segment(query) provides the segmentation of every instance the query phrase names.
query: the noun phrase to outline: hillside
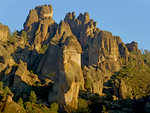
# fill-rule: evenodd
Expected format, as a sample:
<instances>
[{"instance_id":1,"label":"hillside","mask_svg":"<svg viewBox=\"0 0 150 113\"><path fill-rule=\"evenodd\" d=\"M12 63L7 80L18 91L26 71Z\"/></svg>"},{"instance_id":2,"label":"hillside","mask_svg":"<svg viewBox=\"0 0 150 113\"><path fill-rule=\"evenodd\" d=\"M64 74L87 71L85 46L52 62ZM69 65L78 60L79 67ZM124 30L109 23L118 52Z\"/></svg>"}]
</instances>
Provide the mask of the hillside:
<instances>
[{"instance_id":1,"label":"hillside","mask_svg":"<svg viewBox=\"0 0 150 113\"><path fill-rule=\"evenodd\" d=\"M43 6L38 6L34 9L30 10L29 14L24 24L24 29L20 31L15 31L12 35L7 25L0 24L0 98L0 112L5 113L23 113L21 112L30 113L55 113L59 112L61 113L65 112L69 113L73 112L82 113L135 113L139 112L146 113L150 113L150 71L149 60L150 53L146 51L142 53L138 48L138 44L134 41L127 44L124 43L119 36L113 36L111 32L107 31L104 31L97 27L97 22L91 19L89 13L80 14L77 18L74 12L67 13L64 19L58 25L53 18L53 9L51 5L41 5Z\"/></svg>"}]
</instances>

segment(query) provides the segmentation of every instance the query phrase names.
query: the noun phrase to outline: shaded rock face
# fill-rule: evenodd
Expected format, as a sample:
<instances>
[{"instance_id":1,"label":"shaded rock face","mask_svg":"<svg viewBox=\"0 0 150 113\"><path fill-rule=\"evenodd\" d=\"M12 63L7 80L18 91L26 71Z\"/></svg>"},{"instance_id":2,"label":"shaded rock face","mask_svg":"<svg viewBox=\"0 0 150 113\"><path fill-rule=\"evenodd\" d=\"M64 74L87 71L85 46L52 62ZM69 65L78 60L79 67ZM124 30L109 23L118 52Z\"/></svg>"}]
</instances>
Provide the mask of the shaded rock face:
<instances>
[{"instance_id":1,"label":"shaded rock face","mask_svg":"<svg viewBox=\"0 0 150 113\"><path fill-rule=\"evenodd\" d=\"M66 105L76 109L77 108L79 89L81 85L82 88L84 84L84 80L81 67L81 54L82 50L80 45L75 36L70 36L72 37L68 37L65 42L61 48L59 52L59 58L58 67L59 67L57 75L55 76L55 80L53 80L58 82L54 82L53 91L52 90L49 94L49 102L55 101L59 103L62 107L64 104Z\"/></svg>"},{"instance_id":2,"label":"shaded rock face","mask_svg":"<svg viewBox=\"0 0 150 113\"><path fill-rule=\"evenodd\" d=\"M67 37L74 35L72 33L69 25L63 21L61 21L58 26L55 34L52 38L50 42L49 47L45 53L46 54L42 55L40 60L37 64L37 69L42 76L40 77L44 78L42 77L47 77L53 80L54 80L54 76L50 76L53 75L51 74L56 75L58 68L58 64L59 60L58 62L59 52L61 47L65 41Z\"/></svg>"},{"instance_id":3,"label":"shaded rock face","mask_svg":"<svg viewBox=\"0 0 150 113\"><path fill-rule=\"evenodd\" d=\"M31 44L34 44L36 50L39 51L43 44L47 44L53 36L55 34L55 30L57 26L57 25L53 19L53 10L51 5L44 5L42 6L37 7L34 9L30 10L30 12L27 18L25 23L24 24L24 29L27 33L29 37L29 39L28 39Z\"/></svg>"},{"instance_id":4,"label":"shaded rock face","mask_svg":"<svg viewBox=\"0 0 150 113\"><path fill-rule=\"evenodd\" d=\"M17 92L17 94L23 93L24 92L28 92L29 89L28 88L36 83L39 83L40 81L38 78L38 76L34 74L29 72L27 69L27 64L21 61L20 62L18 66L18 68L15 73L13 84L13 90Z\"/></svg>"},{"instance_id":5,"label":"shaded rock face","mask_svg":"<svg viewBox=\"0 0 150 113\"><path fill-rule=\"evenodd\" d=\"M0 42L6 42L8 39L9 34L9 30L8 26L2 25L0 22Z\"/></svg>"}]
</instances>

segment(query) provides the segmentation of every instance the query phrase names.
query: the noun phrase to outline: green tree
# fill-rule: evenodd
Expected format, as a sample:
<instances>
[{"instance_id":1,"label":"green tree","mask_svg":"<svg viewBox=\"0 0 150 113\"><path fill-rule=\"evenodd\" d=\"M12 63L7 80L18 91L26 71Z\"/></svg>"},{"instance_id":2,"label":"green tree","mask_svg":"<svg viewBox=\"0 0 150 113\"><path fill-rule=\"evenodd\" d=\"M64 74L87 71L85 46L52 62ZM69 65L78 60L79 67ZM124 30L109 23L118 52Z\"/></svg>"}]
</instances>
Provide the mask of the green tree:
<instances>
[{"instance_id":1,"label":"green tree","mask_svg":"<svg viewBox=\"0 0 150 113\"><path fill-rule=\"evenodd\" d=\"M21 107L24 107L22 98L19 98L18 103Z\"/></svg>"},{"instance_id":2,"label":"green tree","mask_svg":"<svg viewBox=\"0 0 150 113\"><path fill-rule=\"evenodd\" d=\"M106 113L106 108L103 104L102 113Z\"/></svg>"},{"instance_id":3,"label":"green tree","mask_svg":"<svg viewBox=\"0 0 150 113\"><path fill-rule=\"evenodd\" d=\"M29 101L33 103L36 103L37 98L35 93L36 92L32 91L30 93Z\"/></svg>"},{"instance_id":4,"label":"green tree","mask_svg":"<svg viewBox=\"0 0 150 113\"><path fill-rule=\"evenodd\" d=\"M90 113L90 111L88 107L87 101L85 100L80 98L78 104L78 108L77 113Z\"/></svg>"},{"instance_id":5,"label":"green tree","mask_svg":"<svg viewBox=\"0 0 150 113\"><path fill-rule=\"evenodd\" d=\"M11 93L11 91L7 85L4 89L4 93L7 94L7 93Z\"/></svg>"},{"instance_id":6,"label":"green tree","mask_svg":"<svg viewBox=\"0 0 150 113\"><path fill-rule=\"evenodd\" d=\"M23 36L26 42L27 40L27 32L23 30L22 29L21 36L22 38Z\"/></svg>"},{"instance_id":7,"label":"green tree","mask_svg":"<svg viewBox=\"0 0 150 113\"><path fill-rule=\"evenodd\" d=\"M50 113L58 113L58 104L56 103L52 103L50 106Z\"/></svg>"},{"instance_id":8,"label":"green tree","mask_svg":"<svg viewBox=\"0 0 150 113\"><path fill-rule=\"evenodd\" d=\"M0 90L4 91L3 90L3 83L4 82L0 81Z\"/></svg>"}]
</instances>

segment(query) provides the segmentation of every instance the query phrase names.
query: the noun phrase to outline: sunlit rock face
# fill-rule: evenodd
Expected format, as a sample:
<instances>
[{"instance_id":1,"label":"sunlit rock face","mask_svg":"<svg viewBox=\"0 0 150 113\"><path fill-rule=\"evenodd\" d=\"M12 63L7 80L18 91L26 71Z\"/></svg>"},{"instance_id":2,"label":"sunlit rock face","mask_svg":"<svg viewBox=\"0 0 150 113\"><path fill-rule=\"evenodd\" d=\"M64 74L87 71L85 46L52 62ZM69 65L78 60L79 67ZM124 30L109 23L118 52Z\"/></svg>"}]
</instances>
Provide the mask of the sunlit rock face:
<instances>
[{"instance_id":1,"label":"sunlit rock face","mask_svg":"<svg viewBox=\"0 0 150 113\"><path fill-rule=\"evenodd\" d=\"M66 40L59 52L59 53L58 72L54 80L53 92L52 90L49 94L49 102L55 101L59 103L61 106L66 105L76 109L77 107L79 91L80 85L83 89L84 85L84 80L81 67L81 54L82 50L80 45L75 36L71 36L66 39Z\"/></svg>"},{"instance_id":2,"label":"sunlit rock face","mask_svg":"<svg viewBox=\"0 0 150 113\"><path fill-rule=\"evenodd\" d=\"M53 19L53 9L51 5L41 5L43 6L39 6L34 9L30 10L30 11L25 23L24 24L24 30L27 32L28 36L28 42L29 40L30 44L33 44L36 50L39 51L42 46L43 45L48 44L51 39L55 33L55 31L57 27L57 25Z\"/></svg>"},{"instance_id":3,"label":"sunlit rock face","mask_svg":"<svg viewBox=\"0 0 150 113\"><path fill-rule=\"evenodd\" d=\"M105 69L105 68L113 72L119 71L121 62L120 63L121 58L119 52L119 50L117 42L110 32L105 31L101 31L96 37L95 36L89 46L89 64L94 64L98 65L101 69Z\"/></svg>"},{"instance_id":4,"label":"sunlit rock face","mask_svg":"<svg viewBox=\"0 0 150 113\"><path fill-rule=\"evenodd\" d=\"M6 42L8 39L9 34L9 30L8 26L2 25L0 22L0 44L2 42Z\"/></svg>"}]
</instances>

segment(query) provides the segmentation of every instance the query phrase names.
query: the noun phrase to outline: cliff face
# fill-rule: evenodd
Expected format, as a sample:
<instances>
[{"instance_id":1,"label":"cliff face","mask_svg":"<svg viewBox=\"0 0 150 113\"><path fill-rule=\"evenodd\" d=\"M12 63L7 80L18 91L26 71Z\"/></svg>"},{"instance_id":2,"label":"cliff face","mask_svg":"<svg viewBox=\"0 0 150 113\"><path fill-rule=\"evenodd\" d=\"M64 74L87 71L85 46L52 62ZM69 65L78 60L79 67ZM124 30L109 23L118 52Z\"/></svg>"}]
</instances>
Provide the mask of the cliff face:
<instances>
[{"instance_id":1,"label":"cliff face","mask_svg":"<svg viewBox=\"0 0 150 113\"><path fill-rule=\"evenodd\" d=\"M48 102L57 102L62 107L65 105L75 109L77 109L78 104L78 100L79 90L83 90L92 93L102 95L105 93L104 89L108 88L108 82L112 79L112 75L122 69L124 65L129 64L131 60L135 61L138 64L144 64L139 50L136 41L129 44L124 44L121 39L117 36L113 36L111 32L105 31L100 30L97 26L97 22L93 21L90 17L88 13L80 14L76 19L75 13L67 13L63 22L63 19L58 25L53 19L53 10L51 5L42 5L44 6L39 6L34 9L30 10L29 14L24 25L24 29L27 33L27 41L18 31L18 36L15 36L16 41L8 41L9 31L8 27L0 24L0 42L8 42L0 44L0 79L8 86L18 95L22 94L27 93L29 88L33 88L37 83L43 84L48 80L53 82L53 86L47 95L48 97ZM114 95L121 98L125 99L129 89L133 90L123 81L118 78L116 79L120 82L118 86L114 86Z\"/></svg>"}]
</instances>

